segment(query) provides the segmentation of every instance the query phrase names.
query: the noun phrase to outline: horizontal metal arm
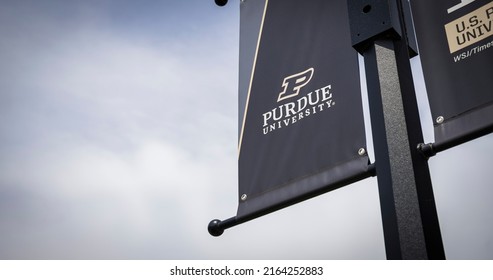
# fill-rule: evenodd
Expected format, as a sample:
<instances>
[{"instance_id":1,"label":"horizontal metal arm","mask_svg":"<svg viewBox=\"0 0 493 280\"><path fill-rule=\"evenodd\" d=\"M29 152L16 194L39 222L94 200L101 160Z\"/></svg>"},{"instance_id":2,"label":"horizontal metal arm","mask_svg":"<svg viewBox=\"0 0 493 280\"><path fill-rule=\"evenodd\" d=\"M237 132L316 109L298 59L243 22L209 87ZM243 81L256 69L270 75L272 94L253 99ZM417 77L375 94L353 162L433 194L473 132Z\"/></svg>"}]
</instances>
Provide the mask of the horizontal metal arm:
<instances>
[{"instance_id":1,"label":"horizontal metal arm","mask_svg":"<svg viewBox=\"0 0 493 280\"><path fill-rule=\"evenodd\" d=\"M215 219L210 222L208 226L208 232L213 236L217 237L222 235L226 229L236 226L243 223L268 214L281 209L321 194L321 192L317 192L306 196L280 205L272 206L271 208L260 211L247 215L241 217L235 216L228 219L222 221L218 219ZM367 170L364 174L343 180L340 182L336 182L325 188L326 192L351 183L356 182L365 178L372 177L376 175L375 171L375 167L374 163L369 165Z\"/></svg>"},{"instance_id":2,"label":"horizontal metal arm","mask_svg":"<svg viewBox=\"0 0 493 280\"><path fill-rule=\"evenodd\" d=\"M486 135L493 132L493 126L488 126L486 128L468 133L469 134L462 135L458 137L446 139L445 141L432 143L428 143L426 144L422 143L417 146L418 151L422 153L422 155L428 158L435 156L438 153L444 151L448 149L465 143L472 140Z\"/></svg>"}]
</instances>

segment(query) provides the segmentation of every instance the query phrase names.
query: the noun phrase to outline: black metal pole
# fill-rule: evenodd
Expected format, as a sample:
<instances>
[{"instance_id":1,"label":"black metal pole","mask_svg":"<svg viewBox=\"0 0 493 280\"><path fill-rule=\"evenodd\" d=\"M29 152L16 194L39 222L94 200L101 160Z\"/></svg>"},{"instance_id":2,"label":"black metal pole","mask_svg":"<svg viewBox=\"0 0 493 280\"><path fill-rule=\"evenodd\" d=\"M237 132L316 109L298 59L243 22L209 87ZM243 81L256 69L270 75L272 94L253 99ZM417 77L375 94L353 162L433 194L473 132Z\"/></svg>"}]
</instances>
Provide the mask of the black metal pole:
<instances>
[{"instance_id":1,"label":"black metal pole","mask_svg":"<svg viewBox=\"0 0 493 280\"><path fill-rule=\"evenodd\" d=\"M417 148L423 140L413 83L408 50L408 46L403 18L402 2L398 0L379 1L375 0L361 1L361 0L348 1L353 42L354 46L364 57L375 154L377 175L387 258L392 259L445 259L445 256L427 161Z\"/></svg>"},{"instance_id":2,"label":"black metal pole","mask_svg":"<svg viewBox=\"0 0 493 280\"><path fill-rule=\"evenodd\" d=\"M434 195L431 177L428 164L428 158L423 156L417 147L423 142L423 135L414 85L413 80L409 54L406 41L407 34L404 33L401 40L394 41L396 60L400 78L404 113L407 126L407 132L410 145L411 159L413 164L414 176L416 179L416 187L424 232L427 251L429 259L445 259L445 254ZM404 27L405 23L401 15L401 23ZM400 10L402 15L402 7Z\"/></svg>"}]
</instances>

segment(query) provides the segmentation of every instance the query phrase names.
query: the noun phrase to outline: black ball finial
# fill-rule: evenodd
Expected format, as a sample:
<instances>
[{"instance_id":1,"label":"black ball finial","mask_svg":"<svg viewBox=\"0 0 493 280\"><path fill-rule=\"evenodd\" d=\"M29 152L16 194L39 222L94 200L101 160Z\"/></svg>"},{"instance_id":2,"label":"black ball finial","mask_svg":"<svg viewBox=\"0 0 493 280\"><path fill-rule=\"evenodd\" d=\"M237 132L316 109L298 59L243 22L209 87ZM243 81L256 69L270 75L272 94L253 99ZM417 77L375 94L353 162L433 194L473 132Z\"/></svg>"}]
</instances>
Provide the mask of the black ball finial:
<instances>
[{"instance_id":1,"label":"black ball finial","mask_svg":"<svg viewBox=\"0 0 493 280\"><path fill-rule=\"evenodd\" d=\"M219 6L225 6L227 4L228 0L215 0L215 4Z\"/></svg>"},{"instance_id":2,"label":"black ball finial","mask_svg":"<svg viewBox=\"0 0 493 280\"><path fill-rule=\"evenodd\" d=\"M219 226L219 224L221 221L217 219L215 219L210 222L208 226L208 231L211 235L216 237L220 236L224 233L224 229L221 229Z\"/></svg>"}]
</instances>

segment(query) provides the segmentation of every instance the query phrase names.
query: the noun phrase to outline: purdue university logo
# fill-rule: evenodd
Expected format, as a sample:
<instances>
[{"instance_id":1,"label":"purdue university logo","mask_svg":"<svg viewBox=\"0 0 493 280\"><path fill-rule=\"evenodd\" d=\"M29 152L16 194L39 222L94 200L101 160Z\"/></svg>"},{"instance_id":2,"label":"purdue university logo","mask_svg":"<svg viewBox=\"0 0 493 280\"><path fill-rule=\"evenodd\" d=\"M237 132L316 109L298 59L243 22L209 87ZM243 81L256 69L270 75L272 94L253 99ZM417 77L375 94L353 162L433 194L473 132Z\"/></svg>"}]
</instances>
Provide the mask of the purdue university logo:
<instances>
[{"instance_id":1,"label":"purdue university logo","mask_svg":"<svg viewBox=\"0 0 493 280\"><path fill-rule=\"evenodd\" d=\"M329 111L335 104L333 100L332 87L330 84L310 92L303 92L302 89L311 81L315 71L313 67L285 78L284 78L281 84L282 92L279 93L277 100L277 107L274 108L262 114L263 118L262 131L264 135L271 133L303 121L308 118L320 113ZM289 101L281 102L282 101L297 96L302 96L295 99L290 99Z\"/></svg>"},{"instance_id":2,"label":"purdue university logo","mask_svg":"<svg viewBox=\"0 0 493 280\"><path fill-rule=\"evenodd\" d=\"M283 88L283 92L280 93L277 102L288 98L293 97L298 95L301 88L308 84L313 76L314 68L310 68L302 72L289 76L285 78L282 84Z\"/></svg>"}]
</instances>

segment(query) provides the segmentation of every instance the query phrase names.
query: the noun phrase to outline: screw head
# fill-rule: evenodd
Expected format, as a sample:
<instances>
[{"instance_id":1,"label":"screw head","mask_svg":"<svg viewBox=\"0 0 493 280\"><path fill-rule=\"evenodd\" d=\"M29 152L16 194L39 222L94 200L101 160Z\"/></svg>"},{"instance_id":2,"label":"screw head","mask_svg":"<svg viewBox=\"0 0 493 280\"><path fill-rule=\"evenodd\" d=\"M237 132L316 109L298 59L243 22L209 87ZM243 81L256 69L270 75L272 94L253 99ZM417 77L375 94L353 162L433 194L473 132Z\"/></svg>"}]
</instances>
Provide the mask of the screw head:
<instances>
[{"instance_id":1,"label":"screw head","mask_svg":"<svg viewBox=\"0 0 493 280\"><path fill-rule=\"evenodd\" d=\"M360 148L358 151L358 155L362 156L366 155L366 150L364 148Z\"/></svg>"},{"instance_id":2,"label":"screw head","mask_svg":"<svg viewBox=\"0 0 493 280\"><path fill-rule=\"evenodd\" d=\"M444 117L443 116L438 116L440 117L437 117L436 121L439 125L440 124L444 122Z\"/></svg>"},{"instance_id":3,"label":"screw head","mask_svg":"<svg viewBox=\"0 0 493 280\"><path fill-rule=\"evenodd\" d=\"M242 194L240 198L242 202L243 201L246 201L247 197L248 198L247 194Z\"/></svg>"}]
</instances>

